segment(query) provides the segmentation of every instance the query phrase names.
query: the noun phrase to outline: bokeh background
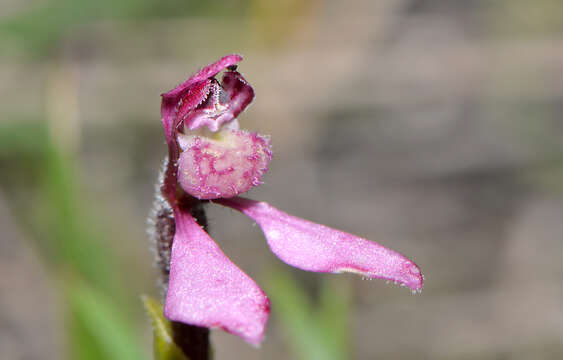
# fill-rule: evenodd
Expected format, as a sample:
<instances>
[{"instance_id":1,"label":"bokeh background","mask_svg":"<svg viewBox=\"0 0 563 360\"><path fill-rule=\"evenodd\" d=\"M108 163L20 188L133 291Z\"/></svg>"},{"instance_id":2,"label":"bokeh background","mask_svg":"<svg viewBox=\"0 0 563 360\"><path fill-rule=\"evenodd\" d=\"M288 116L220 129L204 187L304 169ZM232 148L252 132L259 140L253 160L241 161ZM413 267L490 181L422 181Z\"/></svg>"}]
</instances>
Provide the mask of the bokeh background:
<instances>
[{"instance_id":1,"label":"bokeh background","mask_svg":"<svg viewBox=\"0 0 563 360\"><path fill-rule=\"evenodd\" d=\"M156 0L1 0L0 9L0 359L150 359L151 329L140 300L141 293L159 297L153 260L145 230L157 171L167 151L159 122L160 93L171 88L205 64L231 52L246 56L239 69L257 90L254 104L239 118L244 127L272 136L275 157L263 186L248 193L251 198L265 200L290 213L370 238L410 256L421 266L426 277L425 290L419 296L380 281L364 281L352 275L318 275L290 269L270 254L260 230L241 214L216 206L208 207L212 234L227 254L271 295L273 308L265 342L258 351L232 335L213 331L215 359L563 359L563 3L558 0L374 0L206 1Z\"/></svg>"}]
</instances>

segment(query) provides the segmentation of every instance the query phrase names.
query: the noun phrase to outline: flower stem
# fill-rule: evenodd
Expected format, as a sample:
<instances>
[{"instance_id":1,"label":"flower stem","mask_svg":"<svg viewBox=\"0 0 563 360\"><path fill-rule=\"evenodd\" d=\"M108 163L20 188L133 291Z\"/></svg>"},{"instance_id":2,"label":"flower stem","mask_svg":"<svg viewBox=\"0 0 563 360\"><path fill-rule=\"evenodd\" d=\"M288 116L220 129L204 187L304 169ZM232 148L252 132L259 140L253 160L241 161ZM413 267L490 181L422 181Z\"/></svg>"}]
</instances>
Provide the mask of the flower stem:
<instances>
[{"instance_id":1,"label":"flower stem","mask_svg":"<svg viewBox=\"0 0 563 360\"><path fill-rule=\"evenodd\" d=\"M190 325L178 322L172 322L173 340L182 350L189 360L209 360L210 358L209 329L207 328Z\"/></svg>"}]
</instances>

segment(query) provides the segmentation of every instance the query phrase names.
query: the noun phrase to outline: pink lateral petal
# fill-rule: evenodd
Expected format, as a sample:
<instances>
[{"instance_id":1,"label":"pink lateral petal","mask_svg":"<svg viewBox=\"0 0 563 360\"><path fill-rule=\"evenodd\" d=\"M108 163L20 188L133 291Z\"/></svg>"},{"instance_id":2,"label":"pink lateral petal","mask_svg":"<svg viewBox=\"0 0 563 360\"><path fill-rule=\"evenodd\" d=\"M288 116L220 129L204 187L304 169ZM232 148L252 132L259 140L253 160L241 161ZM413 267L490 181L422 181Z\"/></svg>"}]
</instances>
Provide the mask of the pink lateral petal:
<instances>
[{"instance_id":1,"label":"pink lateral petal","mask_svg":"<svg viewBox=\"0 0 563 360\"><path fill-rule=\"evenodd\" d=\"M212 81L208 79L192 85L187 90L182 96L179 103L177 113L178 121L179 121L192 111L205 100L211 91Z\"/></svg>"},{"instance_id":2,"label":"pink lateral petal","mask_svg":"<svg viewBox=\"0 0 563 360\"><path fill-rule=\"evenodd\" d=\"M226 257L219 247L195 221L188 212L175 209L176 231L172 248L169 285L165 303L164 314L168 319L202 327L217 327L242 338L250 344L257 345L262 341L266 324L269 314L269 300L255 282Z\"/></svg>"},{"instance_id":3,"label":"pink lateral petal","mask_svg":"<svg viewBox=\"0 0 563 360\"><path fill-rule=\"evenodd\" d=\"M235 198L214 200L216 202L240 211L255 221L262 228L272 252L282 260L288 264L307 271L336 273L345 272L353 272L369 278L377 278L389 280L406 286L415 291L421 291L423 284L423 277L417 265L402 255L374 242L331 228L289 215L263 202L259 202L243 198Z\"/></svg>"},{"instance_id":4,"label":"pink lateral petal","mask_svg":"<svg viewBox=\"0 0 563 360\"><path fill-rule=\"evenodd\" d=\"M222 85L228 93L230 97L229 108L229 114L235 119L252 101L255 95L253 89L239 72L235 71L226 71L222 80Z\"/></svg>"}]
</instances>

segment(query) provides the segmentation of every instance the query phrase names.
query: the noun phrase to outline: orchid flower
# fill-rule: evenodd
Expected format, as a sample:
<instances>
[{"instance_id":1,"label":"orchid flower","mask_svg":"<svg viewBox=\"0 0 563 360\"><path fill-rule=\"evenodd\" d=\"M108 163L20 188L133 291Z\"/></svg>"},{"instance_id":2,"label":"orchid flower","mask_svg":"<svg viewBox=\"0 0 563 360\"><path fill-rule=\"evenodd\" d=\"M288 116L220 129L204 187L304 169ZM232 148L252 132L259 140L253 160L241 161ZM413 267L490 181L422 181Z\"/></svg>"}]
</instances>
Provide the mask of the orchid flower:
<instances>
[{"instance_id":1,"label":"orchid flower","mask_svg":"<svg viewBox=\"0 0 563 360\"><path fill-rule=\"evenodd\" d=\"M418 291L422 290L423 278L417 265L402 255L371 241L287 214L266 203L243 198L239 195L260 184L272 156L269 138L240 129L237 117L254 99L254 90L236 69L242 57L238 55L228 55L205 67L171 91L162 94L162 122L169 151L160 186L162 198L169 208L167 220L159 230L168 233L171 250L168 267L169 277L164 309L165 317L174 321L206 328L220 328L242 338L250 344L257 345L262 341L270 309L269 299L258 285L229 259L194 218L194 203L211 202L237 210L249 217L260 226L273 253L287 264L308 271L327 273L350 272L360 274L364 277L386 279ZM221 82L215 77L224 70Z\"/></svg>"}]
</instances>

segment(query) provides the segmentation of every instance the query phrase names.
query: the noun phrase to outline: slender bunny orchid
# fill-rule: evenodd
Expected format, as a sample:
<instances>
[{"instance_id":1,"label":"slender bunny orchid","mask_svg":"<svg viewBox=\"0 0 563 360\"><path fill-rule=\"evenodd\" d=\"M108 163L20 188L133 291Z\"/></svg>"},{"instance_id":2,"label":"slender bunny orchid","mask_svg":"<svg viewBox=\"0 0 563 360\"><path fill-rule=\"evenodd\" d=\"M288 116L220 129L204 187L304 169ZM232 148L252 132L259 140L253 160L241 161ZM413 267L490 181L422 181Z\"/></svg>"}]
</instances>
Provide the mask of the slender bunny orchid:
<instances>
[{"instance_id":1,"label":"slender bunny orchid","mask_svg":"<svg viewBox=\"0 0 563 360\"><path fill-rule=\"evenodd\" d=\"M269 315L269 300L257 284L247 275L229 260L197 220L203 202L212 202L240 211L256 222L261 228L273 253L289 265L308 271L331 273L351 272L360 274L365 277L387 279L420 292L424 279L417 265L402 255L371 241L287 214L265 203L237 196L260 184L272 156L269 138L239 129L237 117L254 99L254 90L237 70L236 64L243 59L238 55L228 55L202 69L179 86L162 95L162 122L169 151L159 189L162 204L156 214L156 231L160 239L158 243L159 263L168 277L164 316L173 321L206 328L219 328L239 336L251 344L258 345L263 338L265 325ZM220 82L215 77L220 71L225 71Z\"/></svg>"}]
</instances>

